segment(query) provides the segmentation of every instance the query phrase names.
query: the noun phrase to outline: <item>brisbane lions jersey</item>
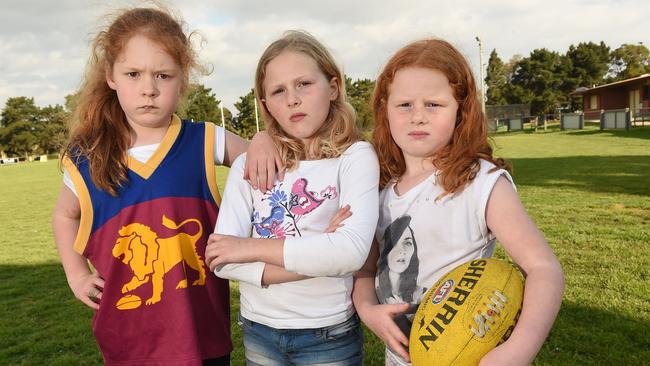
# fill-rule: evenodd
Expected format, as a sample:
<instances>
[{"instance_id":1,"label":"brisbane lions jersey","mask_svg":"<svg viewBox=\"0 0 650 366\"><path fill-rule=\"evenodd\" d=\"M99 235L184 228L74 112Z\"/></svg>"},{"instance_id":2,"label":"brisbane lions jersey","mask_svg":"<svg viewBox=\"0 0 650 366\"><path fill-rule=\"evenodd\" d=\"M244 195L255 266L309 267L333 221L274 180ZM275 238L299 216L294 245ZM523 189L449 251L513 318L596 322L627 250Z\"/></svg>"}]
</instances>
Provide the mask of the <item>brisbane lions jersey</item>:
<instances>
[{"instance_id":1,"label":"brisbane lions jersey","mask_svg":"<svg viewBox=\"0 0 650 366\"><path fill-rule=\"evenodd\" d=\"M74 250L87 258L105 282L101 301L93 319L93 331L107 365L201 365L203 359L217 358L231 352L228 282L212 275L204 262L207 239L215 226L220 200L215 178L214 153L214 124L183 121L174 116L163 140L148 161L143 163L129 156L127 180L114 196L96 187L91 180L88 160L80 155L64 160L64 165L72 177L81 207L80 227L74 245Z\"/></svg>"}]
</instances>

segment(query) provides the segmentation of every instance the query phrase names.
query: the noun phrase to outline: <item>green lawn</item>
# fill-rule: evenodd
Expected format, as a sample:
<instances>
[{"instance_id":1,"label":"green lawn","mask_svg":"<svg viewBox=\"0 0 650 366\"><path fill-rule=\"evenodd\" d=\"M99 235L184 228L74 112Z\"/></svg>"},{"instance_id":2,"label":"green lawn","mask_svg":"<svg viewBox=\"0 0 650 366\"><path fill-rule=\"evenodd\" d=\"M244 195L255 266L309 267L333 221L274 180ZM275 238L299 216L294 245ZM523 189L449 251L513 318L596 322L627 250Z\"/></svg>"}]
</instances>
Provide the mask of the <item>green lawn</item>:
<instances>
[{"instance_id":1,"label":"green lawn","mask_svg":"<svg viewBox=\"0 0 650 366\"><path fill-rule=\"evenodd\" d=\"M514 178L523 202L555 250L565 270L567 285L562 309L551 334L534 365L645 365L650 361L650 126L629 131L600 131L591 124L585 130L561 132L553 125L547 131L499 133L494 137L496 153L512 162ZM91 311L75 299L69 290L55 250L50 227L50 216L62 180L56 161L0 166L0 227L2 234L0 245L0 365L83 365L102 364L90 328ZM366 365L381 365L384 347L372 335L366 335ZM235 344L234 365L243 365L241 338L238 327L233 325ZM238 308L236 285L233 292L233 316ZM220 185L225 178L225 170L219 170Z\"/></svg>"}]
</instances>

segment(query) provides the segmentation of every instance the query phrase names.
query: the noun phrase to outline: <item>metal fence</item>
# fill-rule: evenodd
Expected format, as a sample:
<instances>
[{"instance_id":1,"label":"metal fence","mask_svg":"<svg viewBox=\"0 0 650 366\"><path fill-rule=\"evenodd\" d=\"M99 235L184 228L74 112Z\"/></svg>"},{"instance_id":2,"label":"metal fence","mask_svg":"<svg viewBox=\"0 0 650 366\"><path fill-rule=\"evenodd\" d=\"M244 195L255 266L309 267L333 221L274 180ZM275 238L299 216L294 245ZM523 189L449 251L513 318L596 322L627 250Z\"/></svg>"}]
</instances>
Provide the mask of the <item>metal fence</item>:
<instances>
[{"instance_id":1,"label":"metal fence","mask_svg":"<svg viewBox=\"0 0 650 366\"><path fill-rule=\"evenodd\" d=\"M489 120L493 120L514 118L520 116L526 116L530 115L530 104L512 104L508 105L486 105L486 116Z\"/></svg>"},{"instance_id":2,"label":"metal fence","mask_svg":"<svg viewBox=\"0 0 650 366\"><path fill-rule=\"evenodd\" d=\"M632 111L631 116L631 121L633 125L633 126L640 125L645 126L646 122L650 123L650 108L636 108Z\"/></svg>"}]
</instances>

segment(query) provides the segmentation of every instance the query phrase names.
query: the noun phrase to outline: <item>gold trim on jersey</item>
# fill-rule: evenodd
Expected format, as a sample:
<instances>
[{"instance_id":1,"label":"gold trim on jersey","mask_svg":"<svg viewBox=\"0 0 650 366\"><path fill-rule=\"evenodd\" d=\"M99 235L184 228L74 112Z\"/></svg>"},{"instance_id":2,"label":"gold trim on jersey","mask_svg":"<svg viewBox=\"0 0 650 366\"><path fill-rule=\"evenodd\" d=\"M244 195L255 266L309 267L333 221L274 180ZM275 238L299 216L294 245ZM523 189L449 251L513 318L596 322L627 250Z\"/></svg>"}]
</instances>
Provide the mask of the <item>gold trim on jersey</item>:
<instances>
[{"instance_id":1,"label":"gold trim on jersey","mask_svg":"<svg viewBox=\"0 0 650 366\"><path fill-rule=\"evenodd\" d=\"M205 165L206 177L209 189L218 207L221 203L221 199L216 181L215 163L214 159L215 141L215 125L210 122L205 122L205 147L204 151L205 157Z\"/></svg>"},{"instance_id":2,"label":"gold trim on jersey","mask_svg":"<svg viewBox=\"0 0 650 366\"><path fill-rule=\"evenodd\" d=\"M80 173L74 163L66 156L63 160L63 165L70 175L75 187L81 210L79 226L75 240L73 245L73 249L82 256L90 235L93 221L93 210L88 189Z\"/></svg>"},{"instance_id":3,"label":"gold trim on jersey","mask_svg":"<svg viewBox=\"0 0 650 366\"><path fill-rule=\"evenodd\" d=\"M158 167L173 145L180 132L181 124L181 120L177 115L173 115L171 122L162 141L160 143L157 149L147 161L145 164L128 155L128 168L144 179L148 179Z\"/></svg>"}]
</instances>

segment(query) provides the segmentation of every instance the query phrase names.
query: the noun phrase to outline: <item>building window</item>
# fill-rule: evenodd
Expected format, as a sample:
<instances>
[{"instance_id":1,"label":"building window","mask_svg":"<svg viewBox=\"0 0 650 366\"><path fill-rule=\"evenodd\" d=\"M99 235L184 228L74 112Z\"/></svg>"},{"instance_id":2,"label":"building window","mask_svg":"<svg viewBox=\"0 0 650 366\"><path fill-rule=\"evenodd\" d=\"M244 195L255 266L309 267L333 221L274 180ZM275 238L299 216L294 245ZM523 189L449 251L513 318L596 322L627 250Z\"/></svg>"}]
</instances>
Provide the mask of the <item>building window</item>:
<instances>
[{"instance_id":1,"label":"building window","mask_svg":"<svg viewBox=\"0 0 650 366\"><path fill-rule=\"evenodd\" d=\"M597 99L598 101L597 95L592 95L590 96L589 105L589 109L594 110L598 108L598 106Z\"/></svg>"}]
</instances>

